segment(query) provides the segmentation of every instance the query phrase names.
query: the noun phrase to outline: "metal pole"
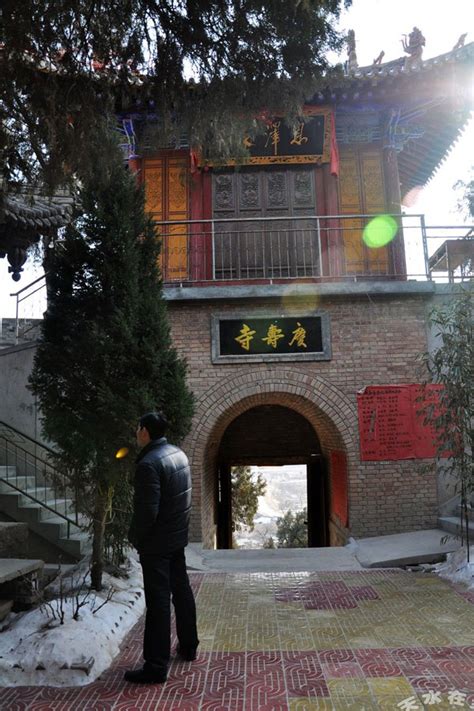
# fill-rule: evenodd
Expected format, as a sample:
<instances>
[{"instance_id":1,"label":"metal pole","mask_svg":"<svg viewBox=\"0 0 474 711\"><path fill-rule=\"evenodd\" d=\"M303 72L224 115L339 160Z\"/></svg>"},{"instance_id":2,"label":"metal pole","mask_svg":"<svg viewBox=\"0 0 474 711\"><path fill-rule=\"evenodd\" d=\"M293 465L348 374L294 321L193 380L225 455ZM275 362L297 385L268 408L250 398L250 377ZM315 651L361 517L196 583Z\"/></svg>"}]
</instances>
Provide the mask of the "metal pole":
<instances>
[{"instance_id":1,"label":"metal pole","mask_svg":"<svg viewBox=\"0 0 474 711\"><path fill-rule=\"evenodd\" d=\"M323 276L322 247L321 246L321 228L319 215L316 219L317 230L318 249L319 267L319 271L318 276L321 277ZM329 263L329 265L331 261L329 258ZM328 241L326 243L328 246ZM329 248L328 251L329 252Z\"/></svg>"},{"instance_id":2,"label":"metal pole","mask_svg":"<svg viewBox=\"0 0 474 711\"><path fill-rule=\"evenodd\" d=\"M211 222L211 232L212 254L212 280L216 280L216 259L215 236L215 223L213 219Z\"/></svg>"},{"instance_id":3,"label":"metal pole","mask_svg":"<svg viewBox=\"0 0 474 711\"><path fill-rule=\"evenodd\" d=\"M17 293L16 298L16 306L15 327L15 345L18 345L19 337L19 297Z\"/></svg>"},{"instance_id":4,"label":"metal pole","mask_svg":"<svg viewBox=\"0 0 474 711\"><path fill-rule=\"evenodd\" d=\"M432 280L432 276L429 267L429 261L427 241L427 236L424 215L420 215L420 225L422 233L423 252L424 256L425 266L425 271L428 282Z\"/></svg>"}]
</instances>

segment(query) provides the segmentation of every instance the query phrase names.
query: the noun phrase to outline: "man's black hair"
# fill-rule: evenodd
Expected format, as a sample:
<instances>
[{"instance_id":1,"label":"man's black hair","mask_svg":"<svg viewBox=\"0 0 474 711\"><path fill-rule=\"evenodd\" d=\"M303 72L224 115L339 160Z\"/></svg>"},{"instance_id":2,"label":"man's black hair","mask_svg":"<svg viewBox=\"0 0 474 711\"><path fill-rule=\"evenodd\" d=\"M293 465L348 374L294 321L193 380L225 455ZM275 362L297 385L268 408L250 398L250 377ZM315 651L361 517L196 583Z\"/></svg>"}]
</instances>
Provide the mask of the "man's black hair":
<instances>
[{"instance_id":1,"label":"man's black hair","mask_svg":"<svg viewBox=\"0 0 474 711\"><path fill-rule=\"evenodd\" d=\"M146 428L152 440L163 437L168 427L168 422L166 417L163 412L151 412L142 416L139 421L140 428Z\"/></svg>"}]
</instances>

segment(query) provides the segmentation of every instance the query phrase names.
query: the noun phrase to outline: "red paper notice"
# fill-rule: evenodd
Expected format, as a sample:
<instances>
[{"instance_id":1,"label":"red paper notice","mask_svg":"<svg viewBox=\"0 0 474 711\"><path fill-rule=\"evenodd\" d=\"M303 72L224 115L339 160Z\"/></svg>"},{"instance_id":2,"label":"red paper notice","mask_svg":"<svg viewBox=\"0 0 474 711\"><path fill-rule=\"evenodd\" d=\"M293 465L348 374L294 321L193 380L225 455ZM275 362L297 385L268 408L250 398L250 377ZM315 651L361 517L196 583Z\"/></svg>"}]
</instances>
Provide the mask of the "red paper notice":
<instances>
[{"instance_id":1,"label":"red paper notice","mask_svg":"<svg viewBox=\"0 0 474 711\"><path fill-rule=\"evenodd\" d=\"M361 461L375 461L426 458L435 457L437 452L436 436L431 426L424 425L423 402L419 400L421 393L425 392L424 402L438 403L440 385L423 386L416 384L391 386L369 386L357 395L358 403Z\"/></svg>"}]
</instances>

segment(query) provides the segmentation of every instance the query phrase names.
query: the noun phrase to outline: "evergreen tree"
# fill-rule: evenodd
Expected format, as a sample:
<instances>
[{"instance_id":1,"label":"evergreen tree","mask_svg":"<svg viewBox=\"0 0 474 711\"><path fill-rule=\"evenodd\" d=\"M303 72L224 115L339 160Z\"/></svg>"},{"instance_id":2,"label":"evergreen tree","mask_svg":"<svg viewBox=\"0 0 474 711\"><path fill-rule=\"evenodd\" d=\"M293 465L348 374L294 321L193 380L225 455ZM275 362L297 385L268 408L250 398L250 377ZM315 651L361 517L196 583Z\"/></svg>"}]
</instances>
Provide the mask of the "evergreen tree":
<instances>
[{"instance_id":1,"label":"evergreen tree","mask_svg":"<svg viewBox=\"0 0 474 711\"><path fill-rule=\"evenodd\" d=\"M162 142L186 132L192 145L212 147L215 152L230 154L240 149L245 130L255 130L255 120L264 109L296 115L304 101L330 84L331 71L326 56L328 51L340 48L344 38L334 29L343 5L348 6L351 0L289 0L279 2L255 0L197 0L178 2L171 0L21 0L3 0L0 35L0 149L3 153L5 178L39 175L53 185L77 174L83 180L108 162L108 153L99 137L105 122L115 120L116 113L138 105L160 114L159 137ZM191 71L195 81L188 81Z\"/></svg>"},{"instance_id":2,"label":"evergreen tree","mask_svg":"<svg viewBox=\"0 0 474 711\"><path fill-rule=\"evenodd\" d=\"M279 548L298 548L307 547L308 543L307 536L307 508L294 513L289 509L283 516L277 519L277 535Z\"/></svg>"},{"instance_id":3,"label":"evergreen tree","mask_svg":"<svg viewBox=\"0 0 474 711\"><path fill-rule=\"evenodd\" d=\"M192 396L185 383L186 367L172 346L158 263L159 245L151 219L145 215L143 196L134 179L125 169L116 149L116 159L106 184L90 180L81 193L82 215L65 232L64 240L48 260L48 307L30 381L31 390L39 397L45 437L57 446L57 467L66 472L72 484L79 492L79 506L93 517L92 586L100 590L103 565L104 531L107 518L113 511L113 492L117 481L133 467L132 457L120 462L114 457L119 447L132 446L139 415L154 409L163 409L170 422L170 439L178 443L189 429L193 407ZM123 526L118 534L124 536Z\"/></svg>"},{"instance_id":4,"label":"evergreen tree","mask_svg":"<svg viewBox=\"0 0 474 711\"><path fill-rule=\"evenodd\" d=\"M467 561L470 562L469 517L474 486L474 293L470 284L459 286L457 292L450 301L434 309L429 317L439 343L433 352L425 353L423 359L431 378L431 382L441 386L439 407L428 406L424 408L426 419L434 428L437 438L438 457L447 459L443 467L444 474L454 480L456 493L460 495L461 511L461 543L466 542Z\"/></svg>"},{"instance_id":5,"label":"evergreen tree","mask_svg":"<svg viewBox=\"0 0 474 711\"><path fill-rule=\"evenodd\" d=\"M231 480L232 494L232 521L234 530L240 531L247 527L252 531L254 527L254 519L258 509L258 496L265 496L266 488L266 483L263 477L260 473L256 476L253 475L249 466L237 466L232 468Z\"/></svg>"}]
</instances>

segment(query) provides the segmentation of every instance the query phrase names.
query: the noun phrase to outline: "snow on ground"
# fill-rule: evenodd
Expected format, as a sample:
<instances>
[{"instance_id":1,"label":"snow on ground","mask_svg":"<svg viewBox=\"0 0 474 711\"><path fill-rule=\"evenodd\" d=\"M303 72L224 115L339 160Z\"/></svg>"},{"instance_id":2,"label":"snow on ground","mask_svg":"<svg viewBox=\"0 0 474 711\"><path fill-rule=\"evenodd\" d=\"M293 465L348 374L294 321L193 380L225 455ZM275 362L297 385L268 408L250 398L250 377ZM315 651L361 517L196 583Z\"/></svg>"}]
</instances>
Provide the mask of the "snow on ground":
<instances>
[{"instance_id":1,"label":"snow on ground","mask_svg":"<svg viewBox=\"0 0 474 711\"><path fill-rule=\"evenodd\" d=\"M469 590L474 590L474 544L470 545L470 555L471 561L467 563L467 550L465 545L452 553L448 553L446 561L438 564L434 567L435 572L442 577L456 583L462 583L466 585Z\"/></svg>"},{"instance_id":2,"label":"snow on ground","mask_svg":"<svg viewBox=\"0 0 474 711\"><path fill-rule=\"evenodd\" d=\"M125 636L141 616L145 608L141 569L136 554L132 553L128 559L127 578L103 574L104 590L99 593L92 593L84 606L79 609L79 621L73 619L73 604L76 597L67 592L62 595L68 597L64 604L65 613L64 624L60 625L58 620L53 620L51 611L44 606L20 613L11 613L2 624L3 628L0 634L0 685L10 686L29 685L54 686L77 686L89 684L111 665ZM63 578L66 585L72 579L77 587L88 573L82 562L75 570L73 575L67 572ZM111 586L115 590L112 597L100 610L96 609L104 602ZM57 595L59 590L57 579L47 589ZM83 601L87 588L83 585L78 597ZM57 604L53 599L50 603L53 609L57 609Z\"/></svg>"}]
</instances>

